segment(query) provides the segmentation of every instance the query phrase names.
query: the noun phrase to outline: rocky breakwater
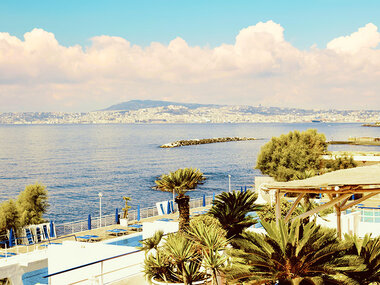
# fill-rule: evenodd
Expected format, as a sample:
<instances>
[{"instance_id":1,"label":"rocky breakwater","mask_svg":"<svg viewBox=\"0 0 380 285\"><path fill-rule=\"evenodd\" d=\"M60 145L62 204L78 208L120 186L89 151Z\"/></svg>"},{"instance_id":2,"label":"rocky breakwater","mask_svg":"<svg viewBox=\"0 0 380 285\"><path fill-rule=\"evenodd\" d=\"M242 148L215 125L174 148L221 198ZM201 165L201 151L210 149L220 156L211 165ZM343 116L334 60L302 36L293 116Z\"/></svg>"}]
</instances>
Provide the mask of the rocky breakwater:
<instances>
[{"instance_id":1,"label":"rocky breakwater","mask_svg":"<svg viewBox=\"0 0 380 285\"><path fill-rule=\"evenodd\" d=\"M364 124L361 126L368 127L380 127L380 122L375 122L377 123L369 124Z\"/></svg>"},{"instance_id":2,"label":"rocky breakwater","mask_svg":"<svg viewBox=\"0 0 380 285\"><path fill-rule=\"evenodd\" d=\"M238 137L225 137L223 138L215 138L203 139L199 139L181 140L170 143L165 144L160 146L162 148L171 148L183 146L196 145L202 144L219 143L223 142L240 141L256 140L256 138Z\"/></svg>"}]
</instances>

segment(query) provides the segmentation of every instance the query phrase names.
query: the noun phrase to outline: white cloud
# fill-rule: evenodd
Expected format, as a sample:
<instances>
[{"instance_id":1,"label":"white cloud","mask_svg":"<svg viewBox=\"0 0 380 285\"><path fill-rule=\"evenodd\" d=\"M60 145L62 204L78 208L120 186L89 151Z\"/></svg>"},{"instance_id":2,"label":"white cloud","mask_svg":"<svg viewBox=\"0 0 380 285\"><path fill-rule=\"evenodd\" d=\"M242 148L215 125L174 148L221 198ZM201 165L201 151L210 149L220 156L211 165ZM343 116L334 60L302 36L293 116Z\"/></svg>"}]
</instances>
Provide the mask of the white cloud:
<instances>
[{"instance_id":1,"label":"white cloud","mask_svg":"<svg viewBox=\"0 0 380 285\"><path fill-rule=\"evenodd\" d=\"M191 46L182 38L175 38L167 46L153 41L147 48L135 45L122 38L103 35L92 38L92 44L84 48L78 45L69 47L61 46L53 34L40 29L35 29L25 34L23 41L7 33L0 33L0 107L0 111L51 110L85 111L102 108L108 105L131 99L163 99L180 101L235 104L258 104L317 108L380 108L380 83L380 51L376 48L380 40L380 36L375 25L370 23L348 36L336 38L329 42L326 49L318 49L314 47L307 51L297 49L284 39L284 29L280 24L269 21L242 29L237 36L234 44L223 44L215 48Z\"/></svg>"},{"instance_id":2,"label":"white cloud","mask_svg":"<svg viewBox=\"0 0 380 285\"><path fill-rule=\"evenodd\" d=\"M348 36L344 36L334 39L327 44L327 48L338 52L355 53L367 49L376 48L380 41L380 34L377 30L379 29L373 24L369 22L365 27L359 28L358 32L355 32Z\"/></svg>"}]
</instances>

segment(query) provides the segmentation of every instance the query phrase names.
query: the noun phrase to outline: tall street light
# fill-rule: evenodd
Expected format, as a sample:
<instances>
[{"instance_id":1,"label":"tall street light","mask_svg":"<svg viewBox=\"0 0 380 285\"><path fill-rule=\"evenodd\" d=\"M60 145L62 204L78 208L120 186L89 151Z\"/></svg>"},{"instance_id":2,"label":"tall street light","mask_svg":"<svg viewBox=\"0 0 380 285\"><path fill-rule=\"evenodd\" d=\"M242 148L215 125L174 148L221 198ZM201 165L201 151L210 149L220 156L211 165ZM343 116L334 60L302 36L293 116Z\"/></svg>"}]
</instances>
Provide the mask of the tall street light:
<instances>
[{"instance_id":1,"label":"tall street light","mask_svg":"<svg viewBox=\"0 0 380 285\"><path fill-rule=\"evenodd\" d=\"M100 191L98 195L99 197L99 227L101 227L102 209L102 202L101 202L103 194L102 194Z\"/></svg>"}]
</instances>

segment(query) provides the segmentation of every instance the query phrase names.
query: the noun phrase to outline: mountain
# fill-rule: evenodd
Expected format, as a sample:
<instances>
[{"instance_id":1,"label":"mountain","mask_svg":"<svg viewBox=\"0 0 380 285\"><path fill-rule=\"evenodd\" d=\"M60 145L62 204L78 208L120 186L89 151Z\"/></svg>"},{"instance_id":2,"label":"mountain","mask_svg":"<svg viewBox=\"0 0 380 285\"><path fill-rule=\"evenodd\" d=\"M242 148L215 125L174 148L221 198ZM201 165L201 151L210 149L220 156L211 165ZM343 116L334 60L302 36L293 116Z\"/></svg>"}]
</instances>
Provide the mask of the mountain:
<instances>
[{"instance_id":1,"label":"mountain","mask_svg":"<svg viewBox=\"0 0 380 285\"><path fill-rule=\"evenodd\" d=\"M126 111L137 110L145 108L166 107L171 105L178 106L182 106L186 107L190 109L196 109L202 107L212 107L217 108L222 106L223 105L207 104L185 103L172 102L168 101L146 100L130 100L130 101L117 104L111 106L105 109L99 111L117 111L121 110Z\"/></svg>"}]
</instances>

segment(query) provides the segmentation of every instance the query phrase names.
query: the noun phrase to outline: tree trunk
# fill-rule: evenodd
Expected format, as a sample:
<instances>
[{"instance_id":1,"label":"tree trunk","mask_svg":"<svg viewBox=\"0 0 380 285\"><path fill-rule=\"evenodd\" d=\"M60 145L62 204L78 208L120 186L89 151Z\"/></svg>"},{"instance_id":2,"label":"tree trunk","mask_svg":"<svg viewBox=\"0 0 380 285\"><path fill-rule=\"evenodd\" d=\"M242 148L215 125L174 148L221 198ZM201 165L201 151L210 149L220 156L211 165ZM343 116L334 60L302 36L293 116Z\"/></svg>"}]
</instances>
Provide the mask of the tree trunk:
<instances>
[{"instance_id":1,"label":"tree trunk","mask_svg":"<svg viewBox=\"0 0 380 285\"><path fill-rule=\"evenodd\" d=\"M190 197L186 195L181 197L176 197L175 201L178 205L179 213L179 231L182 232L189 226L189 222L190 210L189 203Z\"/></svg>"}]
</instances>

